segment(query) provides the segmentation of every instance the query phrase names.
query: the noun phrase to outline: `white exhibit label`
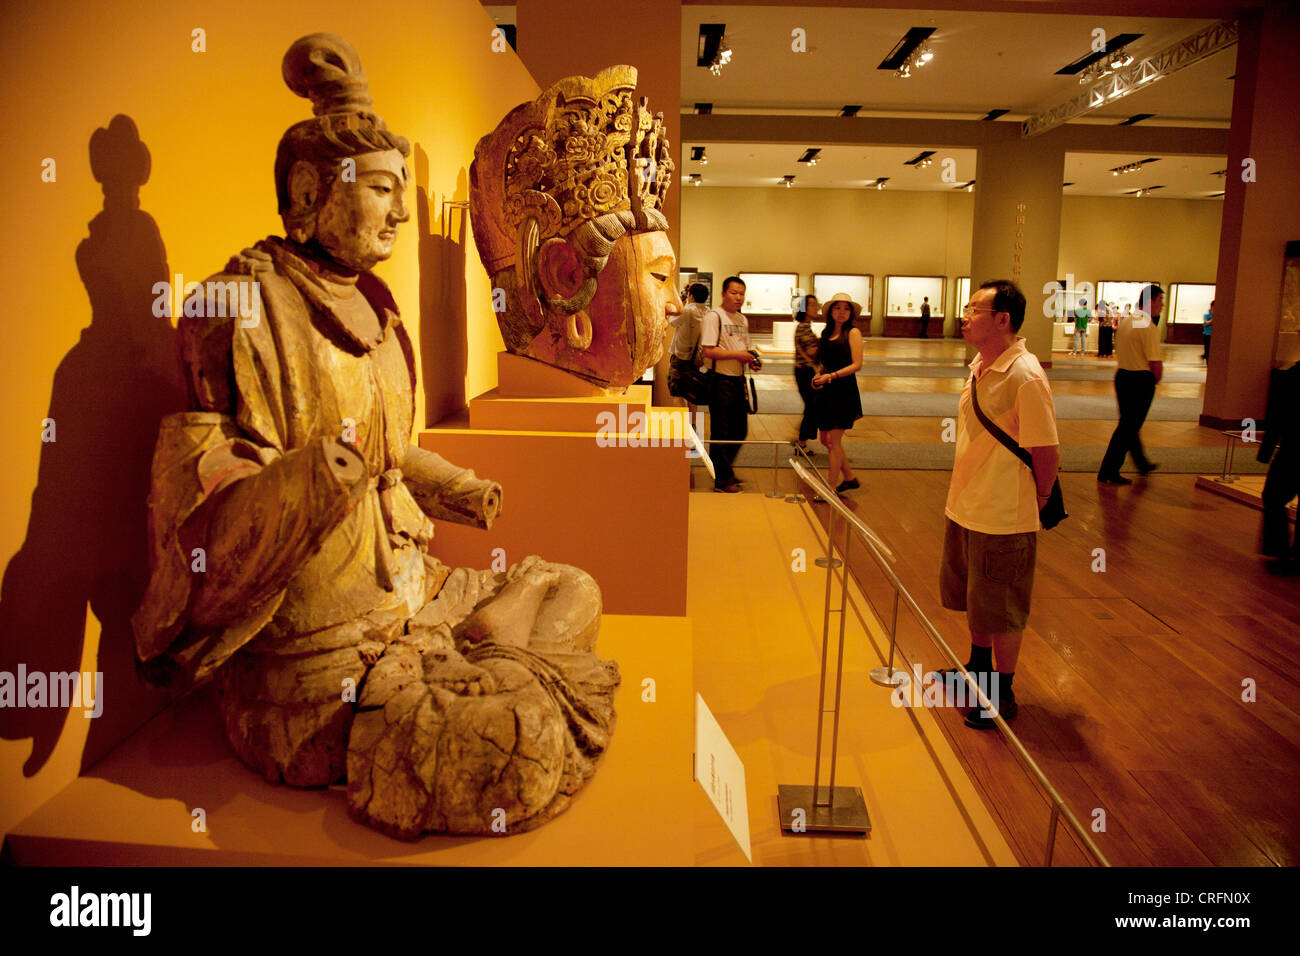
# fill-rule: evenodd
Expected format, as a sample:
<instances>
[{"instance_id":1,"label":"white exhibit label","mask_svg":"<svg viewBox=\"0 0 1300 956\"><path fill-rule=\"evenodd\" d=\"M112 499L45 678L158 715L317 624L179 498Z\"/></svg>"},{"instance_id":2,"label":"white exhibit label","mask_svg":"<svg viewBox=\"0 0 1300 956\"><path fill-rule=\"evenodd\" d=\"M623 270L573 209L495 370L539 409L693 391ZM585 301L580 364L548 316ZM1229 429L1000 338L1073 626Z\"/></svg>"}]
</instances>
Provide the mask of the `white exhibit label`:
<instances>
[{"instance_id":1,"label":"white exhibit label","mask_svg":"<svg viewBox=\"0 0 1300 956\"><path fill-rule=\"evenodd\" d=\"M695 746L696 758L695 777L728 827L748 860L752 862L745 782L744 765L701 696L696 693L696 735Z\"/></svg>"}]
</instances>

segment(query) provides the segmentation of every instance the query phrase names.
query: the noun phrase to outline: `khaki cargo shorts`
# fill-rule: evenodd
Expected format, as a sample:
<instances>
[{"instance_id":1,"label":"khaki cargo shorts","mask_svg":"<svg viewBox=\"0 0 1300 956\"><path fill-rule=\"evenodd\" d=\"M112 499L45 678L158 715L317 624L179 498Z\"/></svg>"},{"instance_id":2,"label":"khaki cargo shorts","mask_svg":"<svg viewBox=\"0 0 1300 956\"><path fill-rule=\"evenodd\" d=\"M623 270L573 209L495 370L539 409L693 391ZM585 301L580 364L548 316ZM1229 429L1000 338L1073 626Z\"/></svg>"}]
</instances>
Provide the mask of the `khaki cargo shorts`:
<instances>
[{"instance_id":1,"label":"khaki cargo shorts","mask_svg":"<svg viewBox=\"0 0 1300 956\"><path fill-rule=\"evenodd\" d=\"M940 581L941 600L945 609L967 611L970 629L977 634L1022 632L1027 624L1036 558L1036 532L1001 535L987 534L966 529L947 518Z\"/></svg>"}]
</instances>

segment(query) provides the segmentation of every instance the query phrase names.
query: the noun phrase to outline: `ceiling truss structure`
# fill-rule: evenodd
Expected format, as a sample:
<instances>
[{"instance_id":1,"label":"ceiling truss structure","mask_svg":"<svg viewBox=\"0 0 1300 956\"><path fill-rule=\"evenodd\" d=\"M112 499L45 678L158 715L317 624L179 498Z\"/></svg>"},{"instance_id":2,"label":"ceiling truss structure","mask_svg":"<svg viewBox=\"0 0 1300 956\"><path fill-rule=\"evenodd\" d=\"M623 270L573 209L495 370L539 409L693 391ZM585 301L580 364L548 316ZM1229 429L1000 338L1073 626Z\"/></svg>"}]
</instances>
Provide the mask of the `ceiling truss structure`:
<instances>
[{"instance_id":1,"label":"ceiling truss structure","mask_svg":"<svg viewBox=\"0 0 1300 956\"><path fill-rule=\"evenodd\" d=\"M1225 21L1210 26L1168 47L1160 52L1102 78L1068 101L1025 120L1022 125L1022 136L1026 138L1035 136L1103 106L1163 77L1168 76L1235 44L1239 38L1236 21Z\"/></svg>"}]
</instances>

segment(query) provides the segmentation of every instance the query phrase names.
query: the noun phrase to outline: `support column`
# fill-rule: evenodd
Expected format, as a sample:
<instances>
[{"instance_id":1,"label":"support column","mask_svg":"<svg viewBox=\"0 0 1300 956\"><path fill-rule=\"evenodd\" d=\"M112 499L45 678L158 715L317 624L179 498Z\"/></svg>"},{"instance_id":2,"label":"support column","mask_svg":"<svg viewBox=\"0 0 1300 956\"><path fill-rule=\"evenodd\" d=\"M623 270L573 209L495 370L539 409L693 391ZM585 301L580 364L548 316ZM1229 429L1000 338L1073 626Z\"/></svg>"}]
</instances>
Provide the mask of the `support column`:
<instances>
[{"instance_id":1,"label":"support column","mask_svg":"<svg viewBox=\"0 0 1300 956\"><path fill-rule=\"evenodd\" d=\"M1300 239L1300 227L1293 214L1300 206L1300 128L1295 119L1295 91L1300 88L1300 11L1289 2L1272 2L1262 10L1243 11L1239 20L1239 37L1217 276L1215 317L1201 424L1219 428L1240 427L1243 417L1261 418L1265 412L1269 372L1279 348L1279 324L1284 251L1288 240ZM1243 181L1243 161L1254 160L1254 182ZM1280 348L1285 353L1294 349L1294 332Z\"/></svg>"},{"instance_id":2,"label":"support column","mask_svg":"<svg viewBox=\"0 0 1300 956\"><path fill-rule=\"evenodd\" d=\"M518 53L537 83L544 88L564 77L578 74L590 76L612 65L627 64L638 68L638 94L647 97L650 111L662 113L677 169L673 173L675 180L666 197L664 211L669 224L669 240L680 257L680 197L681 5L650 3L639 0L517 0L516 15ZM666 391L669 335L656 377L653 399L658 406L678 404Z\"/></svg>"},{"instance_id":3,"label":"support column","mask_svg":"<svg viewBox=\"0 0 1300 956\"><path fill-rule=\"evenodd\" d=\"M1026 317L1020 333L1026 338L1028 348L1045 367L1051 364L1052 321L1044 313L1044 285L1057 279L1064 161L1064 150L1059 137L1050 133L1029 139L1017 138L979 146L974 195L971 266L972 290L985 280L1007 278L1017 283L1027 299Z\"/></svg>"}]
</instances>

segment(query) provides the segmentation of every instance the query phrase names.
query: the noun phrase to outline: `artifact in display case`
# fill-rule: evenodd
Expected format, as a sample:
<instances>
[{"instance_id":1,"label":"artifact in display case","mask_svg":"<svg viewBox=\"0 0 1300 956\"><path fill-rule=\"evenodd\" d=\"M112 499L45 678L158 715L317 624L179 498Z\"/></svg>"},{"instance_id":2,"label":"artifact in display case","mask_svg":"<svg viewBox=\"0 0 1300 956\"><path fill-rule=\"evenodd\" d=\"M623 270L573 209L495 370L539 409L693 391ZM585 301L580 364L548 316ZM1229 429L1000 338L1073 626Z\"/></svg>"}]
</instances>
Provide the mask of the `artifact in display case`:
<instances>
[{"instance_id":1,"label":"artifact in display case","mask_svg":"<svg viewBox=\"0 0 1300 956\"><path fill-rule=\"evenodd\" d=\"M765 315L785 318L791 314L793 299L801 293L797 273L777 273L739 272L738 276L745 284L745 300L741 310L747 315Z\"/></svg>"},{"instance_id":2,"label":"artifact in display case","mask_svg":"<svg viewBox=\"0 0 1300 956\"><path fill-rule=\"evenodd\" d=\"M556 367L601 387L622 390L660 359L667 330L666 305L680 306L675 260L662 207L674 168L661 114L652 114L634 96L638 71L629 66L614 66L593 77L562 78L532 102L518 106L477 144L470 172L470 209L477 249L495 288L505 291L505 308L497 317L507 351Z\"/></svg>"},{"instance_id":3,"label":"artifact in display case","mask_svg":"<svg viewBox=\"0 0 1300 956\"><path fill-rule=\"evenodd\" d=\"M869 274L843 274L813 273L813 292L820 302L825 302L838 293L847 293L856 302L860 303L862 307L860 319L868 319L872 313L872 290L874 277Z\"/></svg>"},{"instance_id":4,"label":"artifact in display case","mask_svg":"<svg viewBox=\"0 0 1300 956\"><path fill-rule=\"evenodd\" d=\"M932 317L943 315L945 278L940 276L898 276L893 275L885 277L885 291L886 309L884 335L889 336L918 336L921 328L922 304L928 300Z\"/></svg>"},{"instance_id":5,"label":"artifact in display case","mask_svg":"<svg viewBox=\"0 0 1300 956\"><path fill-rule=\"evenodd\" d=\"M314 118L295 124L282 136L274 168L285 238L267 238L235 257L204 288L237 291L251 307L235 316L209 298L200 316L186 309L178 330L192 410L164 418L156 445L149 498L151 582L132 622L141 666L153 680L180 687L213 679L228 740L241 760L271 781L312 788L345 782L348 807L354 818L401 838L429 831L472 834L525 831L561 812L592 773L612 733L617 668L593 653L602 612L599 588L586 572L530 556L502 573L448 567L429 552L436 519L488 529L501 511L502 487L411 443L417 359L391 293L370 269L391 255L400 224L407 221L408 144L376 115L356 51L338 36L315 34L296 40L284 58L282 73L291 91L312 101Z\"/></svg>"}]
</instances>

